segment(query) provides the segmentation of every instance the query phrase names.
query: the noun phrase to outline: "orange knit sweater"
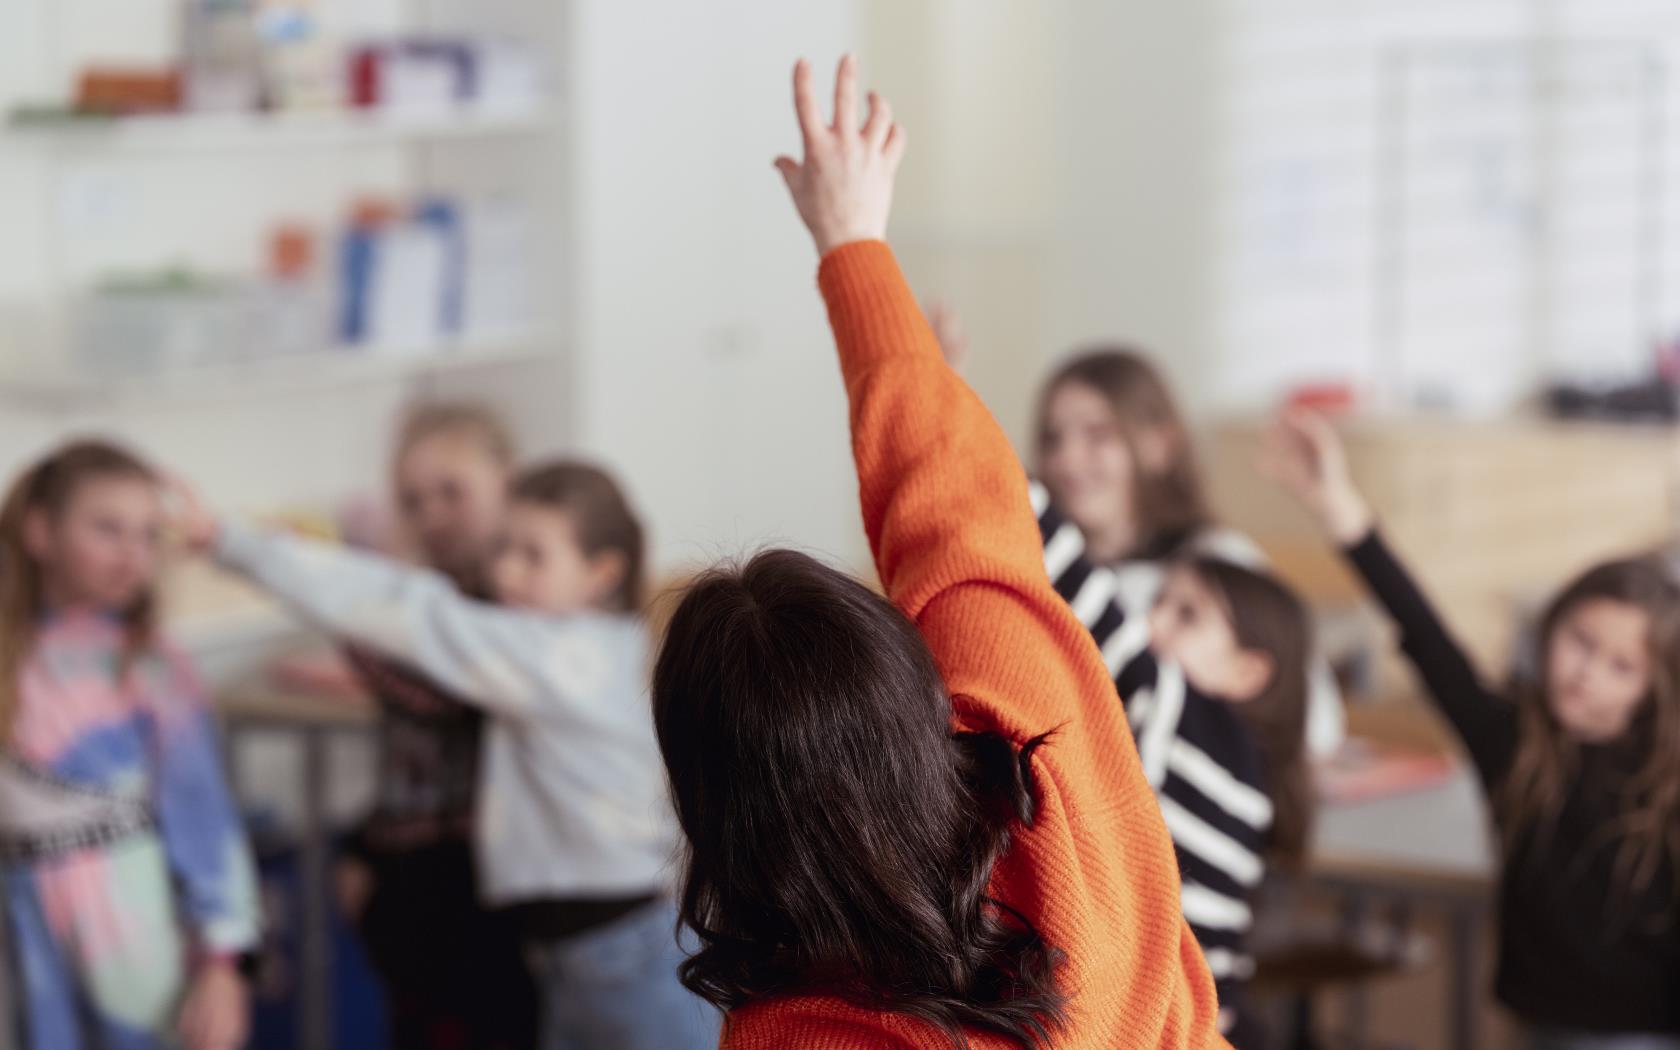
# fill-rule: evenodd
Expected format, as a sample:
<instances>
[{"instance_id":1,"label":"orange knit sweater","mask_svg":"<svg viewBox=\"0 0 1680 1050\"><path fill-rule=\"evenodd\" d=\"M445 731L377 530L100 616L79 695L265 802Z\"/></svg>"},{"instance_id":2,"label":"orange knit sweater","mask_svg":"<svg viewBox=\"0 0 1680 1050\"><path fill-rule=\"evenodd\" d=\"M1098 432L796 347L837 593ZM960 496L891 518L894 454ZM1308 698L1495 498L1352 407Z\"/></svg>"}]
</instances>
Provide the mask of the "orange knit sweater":
<instances>
[{"instance_id":1,"label":"orange knit sweater","mask_svg":"<svg viewBox=\"0 0 1680 1050\"><path fill-rule=\"evenodd\" d=\"M845 245L824 257L819 274L847 388L864 520L879 574L889 596L920 628L956 701L952 723L960 729L997 731L1019 743L1054 727L1059 731L1033 758L1040 807L1034 827L1021 830L992 877L991 894L1022 912L1066 958L1058 983L1069 998L1067 1026L1053 1041L1057 1047L1103 1050L1220 1047L1213 982L1181 913L1174 852L1105 665L1088 633L1048 583L1023 471L1005 436L977 397L942 361L938 346L887 245L874 241ZM762 1000L732 1012L722 1042L728 1050L948 1049L949 1040L921 1021L851 1006L833 997L802 995ZM975 1034L970 1043L977 1050L1014 1045L991 1034Z\"/></svg>"}]
</instances>

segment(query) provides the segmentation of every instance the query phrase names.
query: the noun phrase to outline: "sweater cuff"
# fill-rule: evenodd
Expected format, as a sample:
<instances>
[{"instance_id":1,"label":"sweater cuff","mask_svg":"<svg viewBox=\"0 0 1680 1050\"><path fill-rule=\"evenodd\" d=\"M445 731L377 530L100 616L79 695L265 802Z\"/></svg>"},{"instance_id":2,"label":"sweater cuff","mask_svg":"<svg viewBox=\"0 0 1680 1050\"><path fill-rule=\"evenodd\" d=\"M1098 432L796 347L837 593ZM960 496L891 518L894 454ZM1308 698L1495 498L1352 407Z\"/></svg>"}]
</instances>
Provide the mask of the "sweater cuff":
<instances>
[{"instance_id":1,"label":"sweater cuff","mask_svg":"<svg viewBox=\"0 0 1680 1050\"><path fill-rule=\"evenodd\" d=\"M851 368L889 357L927 353L938 359L938 343L888 244L878 239L847 243L825 254L819 265L818 282L844 363Z\"/></svg>"},{"instance_id":2,"label":"sweater cuff","mask_svg":"<svg viewBox=\"0 0 1680 1050\"><path fill-rule=\"evenodd\" d=\"M1378 527L1374 523L1359 540L1341 548L1344 555L1357 566L1367 565L1375 561L1383 560L1387 549Z\"/></svg>"}]
</instances>

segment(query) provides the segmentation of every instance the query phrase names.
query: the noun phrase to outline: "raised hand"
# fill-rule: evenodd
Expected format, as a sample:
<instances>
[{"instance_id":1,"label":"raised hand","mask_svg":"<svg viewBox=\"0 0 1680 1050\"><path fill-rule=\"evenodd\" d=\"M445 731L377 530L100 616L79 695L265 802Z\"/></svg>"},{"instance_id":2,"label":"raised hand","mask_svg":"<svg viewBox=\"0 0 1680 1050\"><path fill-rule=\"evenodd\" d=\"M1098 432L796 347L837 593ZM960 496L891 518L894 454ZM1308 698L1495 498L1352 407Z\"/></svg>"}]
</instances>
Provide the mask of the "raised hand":
<instances>
[{"instance_id":1,"label":"raised hand","mask_svg":"<svg viewBox=\"0 0 1680 1050\"><path fill-rule=\"evenodd\" d=\"M970 355L970 344L966 332L956 311L947 302L936 300L927 306L926 315L938 341L943 358L952 369L960 373L964 370Z\"/></svg>"},{"instance_id":2,"label":"raised hand","mask_svg":"<svg viewBox=\"0 0 1680 1050\"><path fill-rule=\"evenodd\" d=\"M783 155L775 160L804 223L811 232L820 255L849 242L885 238L895 176L907 143L903 129L893 122L890 105L873 91L868 94L869 112L861 127L857 121L856 59L849 54L842 59L836 77L833 122L825 124L817 98L810 63L801 59L794 68L794 100L803 140L803 161Z\"/></svg>"},{"instance_id":3,"label":"raised hand","mask_svg":"<svg viewBox=\"0 0 1680 1050\"><path fill-rule=\"evenodd\" d=\"M167 475L164 479L167 512L171 523L186 546L195 553L205 553L215 546L220 530L221 520L206 507L192 484L179 475Z\"/></svg>"},{"instance_id":4,"label":"raised hand","mask_svg":"<svg viewBox=\"0 0 1680 1050\"><path fill-rule=\"evenodd\" d=\"M1347 546L1357 542L1368 533L1373 523L1372 512L1352 481L1341 439L1324 417L1301 409L1282 414L1266 436L1259 462L1260 471L1293 495L1322 525L1334 541Z\"/></svg>"}]
</instances>

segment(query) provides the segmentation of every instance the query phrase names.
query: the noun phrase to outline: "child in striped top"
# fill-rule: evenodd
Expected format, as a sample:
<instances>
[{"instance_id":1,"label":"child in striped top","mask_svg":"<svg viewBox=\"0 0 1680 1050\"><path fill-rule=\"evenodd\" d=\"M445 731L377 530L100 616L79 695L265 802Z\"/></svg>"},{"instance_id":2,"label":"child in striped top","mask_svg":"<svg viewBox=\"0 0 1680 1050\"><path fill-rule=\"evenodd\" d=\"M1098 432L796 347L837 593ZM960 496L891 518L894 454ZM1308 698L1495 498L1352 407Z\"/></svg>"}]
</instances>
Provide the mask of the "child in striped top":
<instances>
[{"instance_id":1,"label":"child in striped top","mask_svg":"<svg viewBox=\"0 0 1680 1050\"><path fill-rule=\"evenodd\" d=\"M1160 597L1149 617L1126 617L1115 572L1088 559L1082 532L1051 503L1046 489L1036 481L1030 489L1052 582L1096 640L1114 679L1136 738L1145 777L1157 793L1182 875L1182 907L1219 988L1220 1028L1239 1049L1254 1041L1241 1022L1242 988L1255 967L1246 942L1252 919L1250 898L1264 876L1267 854L1298 857L1304 847L1311 812L1302 734L1307 700L1308 621L1300 601L1272 576L1202 555L1175 561L1168 570Z\"/></svg>"}]
</instances>

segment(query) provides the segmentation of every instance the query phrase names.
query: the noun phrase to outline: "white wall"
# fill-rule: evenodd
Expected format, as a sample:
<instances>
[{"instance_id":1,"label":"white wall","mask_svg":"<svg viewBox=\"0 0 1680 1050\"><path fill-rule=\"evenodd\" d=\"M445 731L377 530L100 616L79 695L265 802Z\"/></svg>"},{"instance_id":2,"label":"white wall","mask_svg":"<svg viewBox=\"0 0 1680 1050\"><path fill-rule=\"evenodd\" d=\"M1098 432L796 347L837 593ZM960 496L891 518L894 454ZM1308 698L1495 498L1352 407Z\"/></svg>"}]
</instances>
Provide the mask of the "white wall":
<instances>
[{"instance_id":1,"label":"white wall","mask_svg":"<svg viewBox=\"0 0 1680 1050\"><path fill-rule=\"evenodd\" d=\"M765 542L792 542L864 564L841 392L814 280L814 257L769 160L798 144L787 91L792 58L808 54L826 72L845 47L860 48L866 79L893 96L912 138L891 235L920 294L951 300L966 317L976 349L970 376L1017 441L1025 441L1033 393L1049 362L1072 345L1095 338L1132 338L1160 352L1193 398L1208 342L1204 177L1213 149L1206 113L1214 96L1212 0L1163 5L1074 0L1054 7L985 0L790 5L758 0L648 6L597 0L538 6L505 0L555 39L567 126L545 162L549 229L570 230L556 252L572 264L548 289L568 338L552 369L505 368L432 386L481 392L508 403L531 454L576 448L618 469L649 520L661 572ZM120 430L204 480L226 503L252 507L333 500L380 481L391 415L419 386L384 382L324 393L85 415L74 425ZM142 260L155 243L202 264L254 267L261 223L283 213L327 217L353 189L407 184L413 167L402 152L374 149L323 158L231 163L206 191L172 200L146 188L203 178L203 171L124 171L107 185L135 186L92 222L85 261ZM167 54L174 37L165 0L16 0L0 34L0 103L58 92L76 59ZM16 231L0 258L0 303L39 297L49 245L43 201L61 201L50 172L10 147L0 162L0 228ZM0 410L0 471L49 440L63 424ZM346 18L399 24L408 5L394 0L348 5ZM35 339L28 324L0 325L0 358L19 352ZM39 33L61 42L43 50L31 41Z\"/></svg>"},{"instance_id":2,"label":"white wall","mask_svg":"<svg viewBox=\"0 0 1680 1050\"><path fill-rule=\"evenodd\" d=\"M937 0L911 6L876 0L870 10L866 67L894 97L911 133L911 152L901 182L892 236L919 291L951 301L963 316L974 345L969 377L1022 449L1029 443L1032 403L1048 367L1073 348L1095 341L1128 341L1152 351L1168 367L1192 410L1204 404L1206 366L1213 355L1211 187L1217 155L1216 127L1221 23L1216 0L1153 4L1082 0L1042 6L998 0Z\"/></svg>"},{"instance_id":3,"label":"white wall","mask_svg":"<svg viewBox=\"0 0 1680 1050\"><path fill-rule=\"evenodd\" d=\"M855 38L851 4L831 3L820 8L752 0L662 6L658 17L616 0L578 0L574 27L577 183L578 333L574 398L581 446L620 469L653 528L658 563L664 571L765 543L795 543L862 564L864 553L849 462L843 395L814 278L816 258L770 160L799 146L789 89L792 61L803 53L827 68Z\"/></svg>"}]
</instances>

